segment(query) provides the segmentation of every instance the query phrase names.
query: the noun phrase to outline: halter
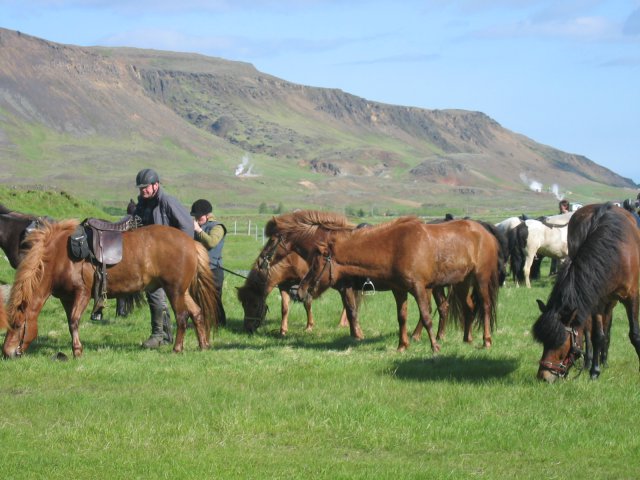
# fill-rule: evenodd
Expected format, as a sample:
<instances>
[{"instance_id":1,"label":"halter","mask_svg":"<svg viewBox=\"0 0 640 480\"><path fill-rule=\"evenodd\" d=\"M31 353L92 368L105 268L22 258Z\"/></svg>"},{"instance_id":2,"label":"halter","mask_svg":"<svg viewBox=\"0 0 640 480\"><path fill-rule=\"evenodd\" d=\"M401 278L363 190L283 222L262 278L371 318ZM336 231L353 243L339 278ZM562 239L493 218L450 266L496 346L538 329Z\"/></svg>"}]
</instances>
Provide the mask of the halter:
<instances>
[{"instance_id":1,"label":"halter","mask_svg":"<svg viewBox=\"0 0 640 480\"><path fill-rule=\"evenodd\" d=\"M559 378L566 378L570 369L575 363L578 360L583 356L583 352L577 342L577 331L570 327L565 327L565 330L569 333L571 341L571 345L566 357L559 363L541 360L539 363L540 367ZM582 368L578 371L578 376L582 372Z\"/></svg>"},{"instance_id":2,"label":"halter","mask_svg":"<svg viewBox=\"0 0 640 480\"><path fill-rule=\"evenodd\" d=\"M24 339L26 335L27 325L27 321L26 318L23 324L22 329L18 345L15 350L14 355L17 357L21 357L23 353L24 353L22 348L24 343Z\"/></svg>"}]
</instances>

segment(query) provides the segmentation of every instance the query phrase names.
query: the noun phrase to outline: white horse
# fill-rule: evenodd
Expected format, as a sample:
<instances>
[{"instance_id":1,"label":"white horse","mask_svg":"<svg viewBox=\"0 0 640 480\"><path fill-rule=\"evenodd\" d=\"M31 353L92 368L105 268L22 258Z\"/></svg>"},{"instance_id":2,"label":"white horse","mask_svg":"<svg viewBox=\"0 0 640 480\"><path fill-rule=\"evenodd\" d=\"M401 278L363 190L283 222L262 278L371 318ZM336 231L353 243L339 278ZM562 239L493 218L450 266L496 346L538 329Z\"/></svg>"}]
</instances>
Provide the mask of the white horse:
<instances>
[{"instance_id":1,"label":"white horse","mask_svg":"<svg viewBox=\"0 0 640 480\"><path fill-rule=\"evenodd\" d=\"M515 228L514 233L515 240L511 246L511 266L512 272L519 272L524 258L522 272L526 286L530 289L530 271L536 255L555 258L561 261L568 256L567 235L567 227L569 219L574 212L570 212L565 214L543 217L539 220L530 219L523 222Z\"/></svg>"}]
</instances>

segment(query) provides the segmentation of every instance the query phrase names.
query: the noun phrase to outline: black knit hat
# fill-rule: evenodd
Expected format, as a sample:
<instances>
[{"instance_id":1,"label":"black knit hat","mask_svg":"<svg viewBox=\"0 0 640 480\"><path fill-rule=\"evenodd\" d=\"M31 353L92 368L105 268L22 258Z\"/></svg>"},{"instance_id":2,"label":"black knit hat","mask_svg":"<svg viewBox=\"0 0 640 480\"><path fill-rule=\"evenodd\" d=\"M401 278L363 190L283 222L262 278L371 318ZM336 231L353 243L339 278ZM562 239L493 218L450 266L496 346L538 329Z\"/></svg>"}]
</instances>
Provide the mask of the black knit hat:
<instances>
[{"instance_id":1,"label":"black knit hat","mask_svg":"<svg viewBox=\"0 0 640 480\"><path fill-rule=\"evenodd\" d=\"M212 206L210 202L204 199L199 199L194 202L191 208L191 215L195 217L199 217L203 215L206 215L212 212Z\"/></svg>"}]
</instances>

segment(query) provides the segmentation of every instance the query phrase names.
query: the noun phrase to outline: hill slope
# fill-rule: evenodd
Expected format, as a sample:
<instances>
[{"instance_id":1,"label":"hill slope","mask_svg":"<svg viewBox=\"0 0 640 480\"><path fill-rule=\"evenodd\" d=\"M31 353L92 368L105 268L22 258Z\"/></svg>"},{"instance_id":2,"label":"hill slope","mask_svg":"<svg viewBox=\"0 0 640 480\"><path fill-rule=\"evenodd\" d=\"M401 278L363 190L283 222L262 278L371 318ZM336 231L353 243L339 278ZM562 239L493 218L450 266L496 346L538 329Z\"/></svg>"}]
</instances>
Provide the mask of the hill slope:
<instances>
[{"instance_id":1,"label":"hill slope","mask_svg":"<svg viewBox=\"0 0 640 480\"><path fill-rule=\"evenodd\" d=\"M515 202L517 208L540 202L521 179L534 179L548 187L554 182L587 198L634 187L633 182L579 155L568 154L509 131L483 113L458 110L430 110L376 103L341 91L297 85L260 72L249 64L190 54L121 48L84 48L57 44L0 28L0 152L4 162L0 182L16 184L47 184L93 199L121 203L136 194L132 180L137 170L151 165L158 169L167 188L187 203L204 194L224 208L256 208L259 203L285 203L289 208L299 206L390 208L399 209L470 203L489 206Z\"/></svg>"}]
</instances>

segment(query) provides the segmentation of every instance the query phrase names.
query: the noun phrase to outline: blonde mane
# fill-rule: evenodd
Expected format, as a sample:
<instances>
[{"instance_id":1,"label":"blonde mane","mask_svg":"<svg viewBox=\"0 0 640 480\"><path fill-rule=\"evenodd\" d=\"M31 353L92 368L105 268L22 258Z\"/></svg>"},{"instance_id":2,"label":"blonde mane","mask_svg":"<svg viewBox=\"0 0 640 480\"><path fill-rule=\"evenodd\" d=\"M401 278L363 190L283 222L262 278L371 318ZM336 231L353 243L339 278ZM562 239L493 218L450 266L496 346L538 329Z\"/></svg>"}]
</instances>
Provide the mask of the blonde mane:
<instances>
[{"instance_id":1,"label":"blonde mane","mask_svg":"<svg viewBox=\"0 0 640 480\"><path fill-rule=\"evenodd\" d=\"M65 220L58 223L44 223L41 228L35 230L27 236L25 240L30 246L16 273L7 307L7 311L9 327L13 328L13 320L17 313L22 311L43 279L45 271L44 265L49 259L49 255L56 255L60 252L51 252L50 245L53 239L60 235L70 235L80 223L76 220Z\"/></svg>"}]
</instances>

